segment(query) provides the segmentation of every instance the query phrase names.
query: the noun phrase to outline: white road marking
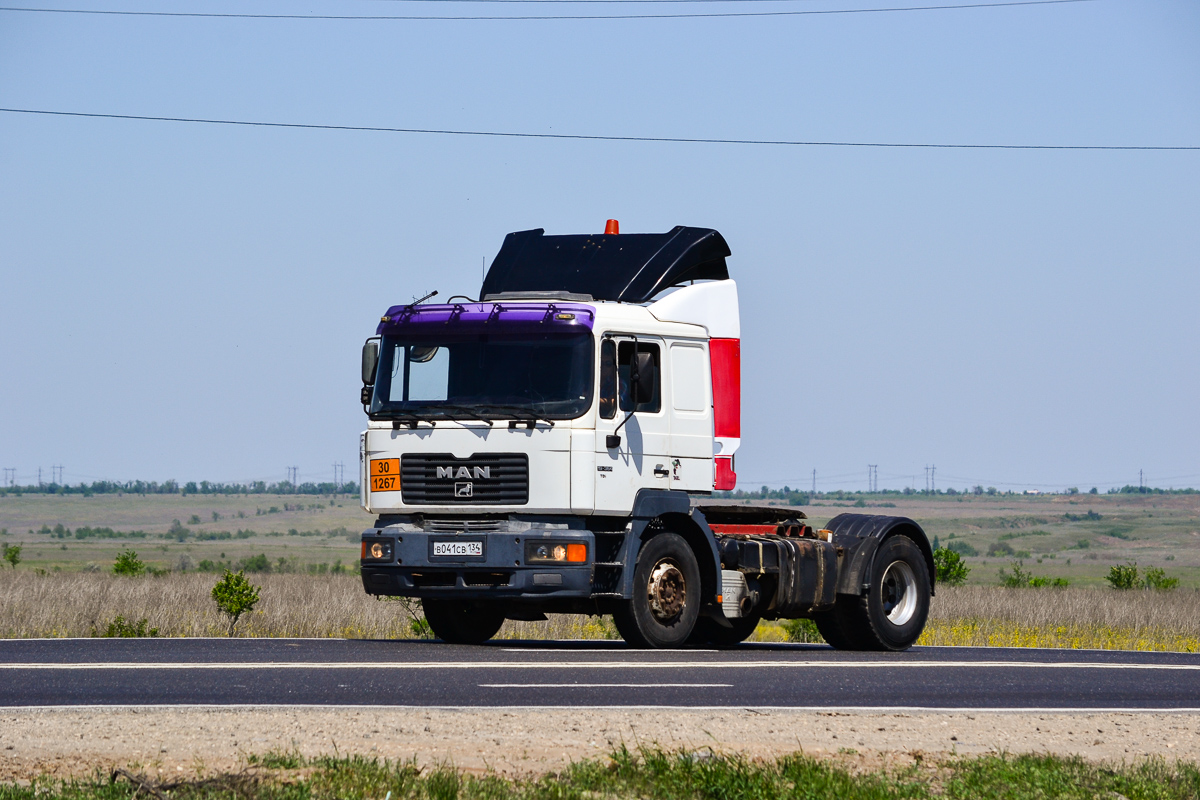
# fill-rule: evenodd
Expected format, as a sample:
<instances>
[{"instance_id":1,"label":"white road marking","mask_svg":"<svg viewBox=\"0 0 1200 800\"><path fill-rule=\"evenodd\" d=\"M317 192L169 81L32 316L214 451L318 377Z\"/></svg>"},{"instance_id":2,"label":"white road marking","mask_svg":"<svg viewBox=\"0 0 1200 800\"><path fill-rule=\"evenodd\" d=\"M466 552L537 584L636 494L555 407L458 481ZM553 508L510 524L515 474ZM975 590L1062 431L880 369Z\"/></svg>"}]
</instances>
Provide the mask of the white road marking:
<instances>
[{"instance_id":1,"label":"white road marking","mask_svg":"<svg viewBox=\"0 0 1200 800\"><path fill-rule=\"evenodd\" d=\"M703 669L881 669L893 670L914 669L976 668L1138 670L1200 671L1200 663L1186 664L993 661L834 661L591 661L531 662L493 661L469 662L449 661L381 662L364 661L344 662L154 662L0 663L0 671L191 670L299 670L367 669L424 670L471 669Z\"/></svg>"},{"instance_id":2,"label":"white road marking","mask_svg":"<svg viewBox=\"0 0 1200 800\"><path fill-rule=\"evenodd\" d=\"M498 683L496 684L477 684L482 688L545 688L564 689L587 688L728 688L734 684L722 683L570 683Z\"/></svg>"}]
</instances>

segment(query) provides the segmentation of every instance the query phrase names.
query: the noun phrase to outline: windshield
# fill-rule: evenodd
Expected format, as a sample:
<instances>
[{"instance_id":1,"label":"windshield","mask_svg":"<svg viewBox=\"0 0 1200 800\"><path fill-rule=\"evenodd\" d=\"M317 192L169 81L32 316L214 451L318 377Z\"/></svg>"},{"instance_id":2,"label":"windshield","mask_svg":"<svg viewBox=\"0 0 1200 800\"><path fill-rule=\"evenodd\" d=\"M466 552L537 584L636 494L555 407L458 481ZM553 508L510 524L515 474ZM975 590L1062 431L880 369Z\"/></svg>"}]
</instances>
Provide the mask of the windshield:
<instances>
[{"instance_id":1,"label":"windshield","mask_svg":"<svg viewBox=\"0 0 1200 800\"><path fill-rule=\"evenodd\" d=\"M519 418L534 416L550 419L569 419L581 416L591 405L593 374L593 338L589 332L562 334L514 334L494 333L412 338L384 335L370 414L380 418L414 416L445 418Z\"/></svg>"}]
</instances>

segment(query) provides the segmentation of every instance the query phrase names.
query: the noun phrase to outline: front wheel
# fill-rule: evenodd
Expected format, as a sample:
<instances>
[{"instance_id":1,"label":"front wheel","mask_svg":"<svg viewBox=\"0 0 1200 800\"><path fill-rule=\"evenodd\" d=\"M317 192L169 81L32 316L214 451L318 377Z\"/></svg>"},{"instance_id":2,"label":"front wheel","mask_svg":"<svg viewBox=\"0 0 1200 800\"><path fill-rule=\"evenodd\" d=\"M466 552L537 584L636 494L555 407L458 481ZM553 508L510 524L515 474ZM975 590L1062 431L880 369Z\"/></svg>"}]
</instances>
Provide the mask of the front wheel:
<instances>
[{"instance_id":1,"label":"front wheel","mask_svg":"<svg viewBox=\"0 0 1200 800\"><path fill-rule=\"evenodd\" d=\"M908 649L917 641L926 623L931 597L929 571L923 554L915 542L902 534L887 539L879 547L873 560L870 585L866 594L860 597L839 595L835 608L818 616L816 622L819 630L828 643L837 649L898 651Z\"/></svg>"},{"instance_id":2,"label":"front wheel","mask_svg":"<svg viewBox=\"0 0 1200 800\"><path fill-rule=\"evenodd\" d=\"M639 553L634 572L633 597L615 610L614 619L618 631L626 642L635 647L650 648L674 648L686 643L698 619L701 600L700 574L696 558L686 541L675 533L661 533L647 541Z\"/></svg>"},{"instance_id":3,"label":"front wheel","mask_svg":"<svg viewBox=\"0 0 1200 800\"><path fill-rule=\"evenodd\" d=\"M425 599L422 603L426 620L435 635L443 641L452 644L480 644L492 638L500 629L505 619L504 614L474 603L441 599Z\"/></svg>"}]
</instances>

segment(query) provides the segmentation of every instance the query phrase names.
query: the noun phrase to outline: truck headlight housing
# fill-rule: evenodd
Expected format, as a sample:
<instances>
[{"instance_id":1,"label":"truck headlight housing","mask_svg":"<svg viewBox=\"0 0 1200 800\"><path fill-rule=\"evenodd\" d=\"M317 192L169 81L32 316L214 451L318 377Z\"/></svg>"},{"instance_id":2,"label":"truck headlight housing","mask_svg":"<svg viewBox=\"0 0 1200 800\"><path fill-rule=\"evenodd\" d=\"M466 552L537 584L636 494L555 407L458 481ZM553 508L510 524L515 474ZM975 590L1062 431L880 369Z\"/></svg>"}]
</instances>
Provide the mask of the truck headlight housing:
<instances>
[{"instance_id":1,"label":"truck headlight housing","mask_svg":"<svg viewBox=\"0 0 1200 800\"><path fill-rule=\"evenodd\" d=\"M389 562L393 561L395 543L393 539L381 538L376 539L362 540L362 550L361 559L365 562Z\"/></svg>"},{"instance_id":2,"label":"truck headlight housing","mask_svg":"<svg viewBox=\"0 0 1200 800\"><path fill-rule=\"evenodd\" d=\"M586 543L546 540L532 540L525 543L525 560L527 564L574 563L585 563L587 559L587 547Z\"/></svg>"}]
</instances>

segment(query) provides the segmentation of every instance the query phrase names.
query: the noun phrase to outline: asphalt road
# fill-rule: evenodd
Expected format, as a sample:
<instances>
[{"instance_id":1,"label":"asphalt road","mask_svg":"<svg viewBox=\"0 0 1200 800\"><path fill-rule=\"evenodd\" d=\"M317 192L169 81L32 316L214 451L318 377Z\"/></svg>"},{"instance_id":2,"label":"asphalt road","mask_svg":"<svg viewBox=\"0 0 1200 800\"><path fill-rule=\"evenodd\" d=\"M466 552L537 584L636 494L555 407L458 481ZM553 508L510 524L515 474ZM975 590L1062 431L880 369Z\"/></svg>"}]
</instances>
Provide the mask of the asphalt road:
<instances>
[{"instance_id":1,"label":"asphalt road","mask_svg":"<svg viewBox=\"0 0 1200 800\"><path fill-rule=\"evenodd\" d=\"M256 705L317 706L521 707L882 708L975 709L1200 709L1200 656L1185 654L982 648L918 648L898 654L836 652L826 646L750 644L723 650L638 651L612 642L497 642L478 647L451 646L433 642L284 639L69 639L0 641L0 706Z\"/></svg>"}]
</instances>

